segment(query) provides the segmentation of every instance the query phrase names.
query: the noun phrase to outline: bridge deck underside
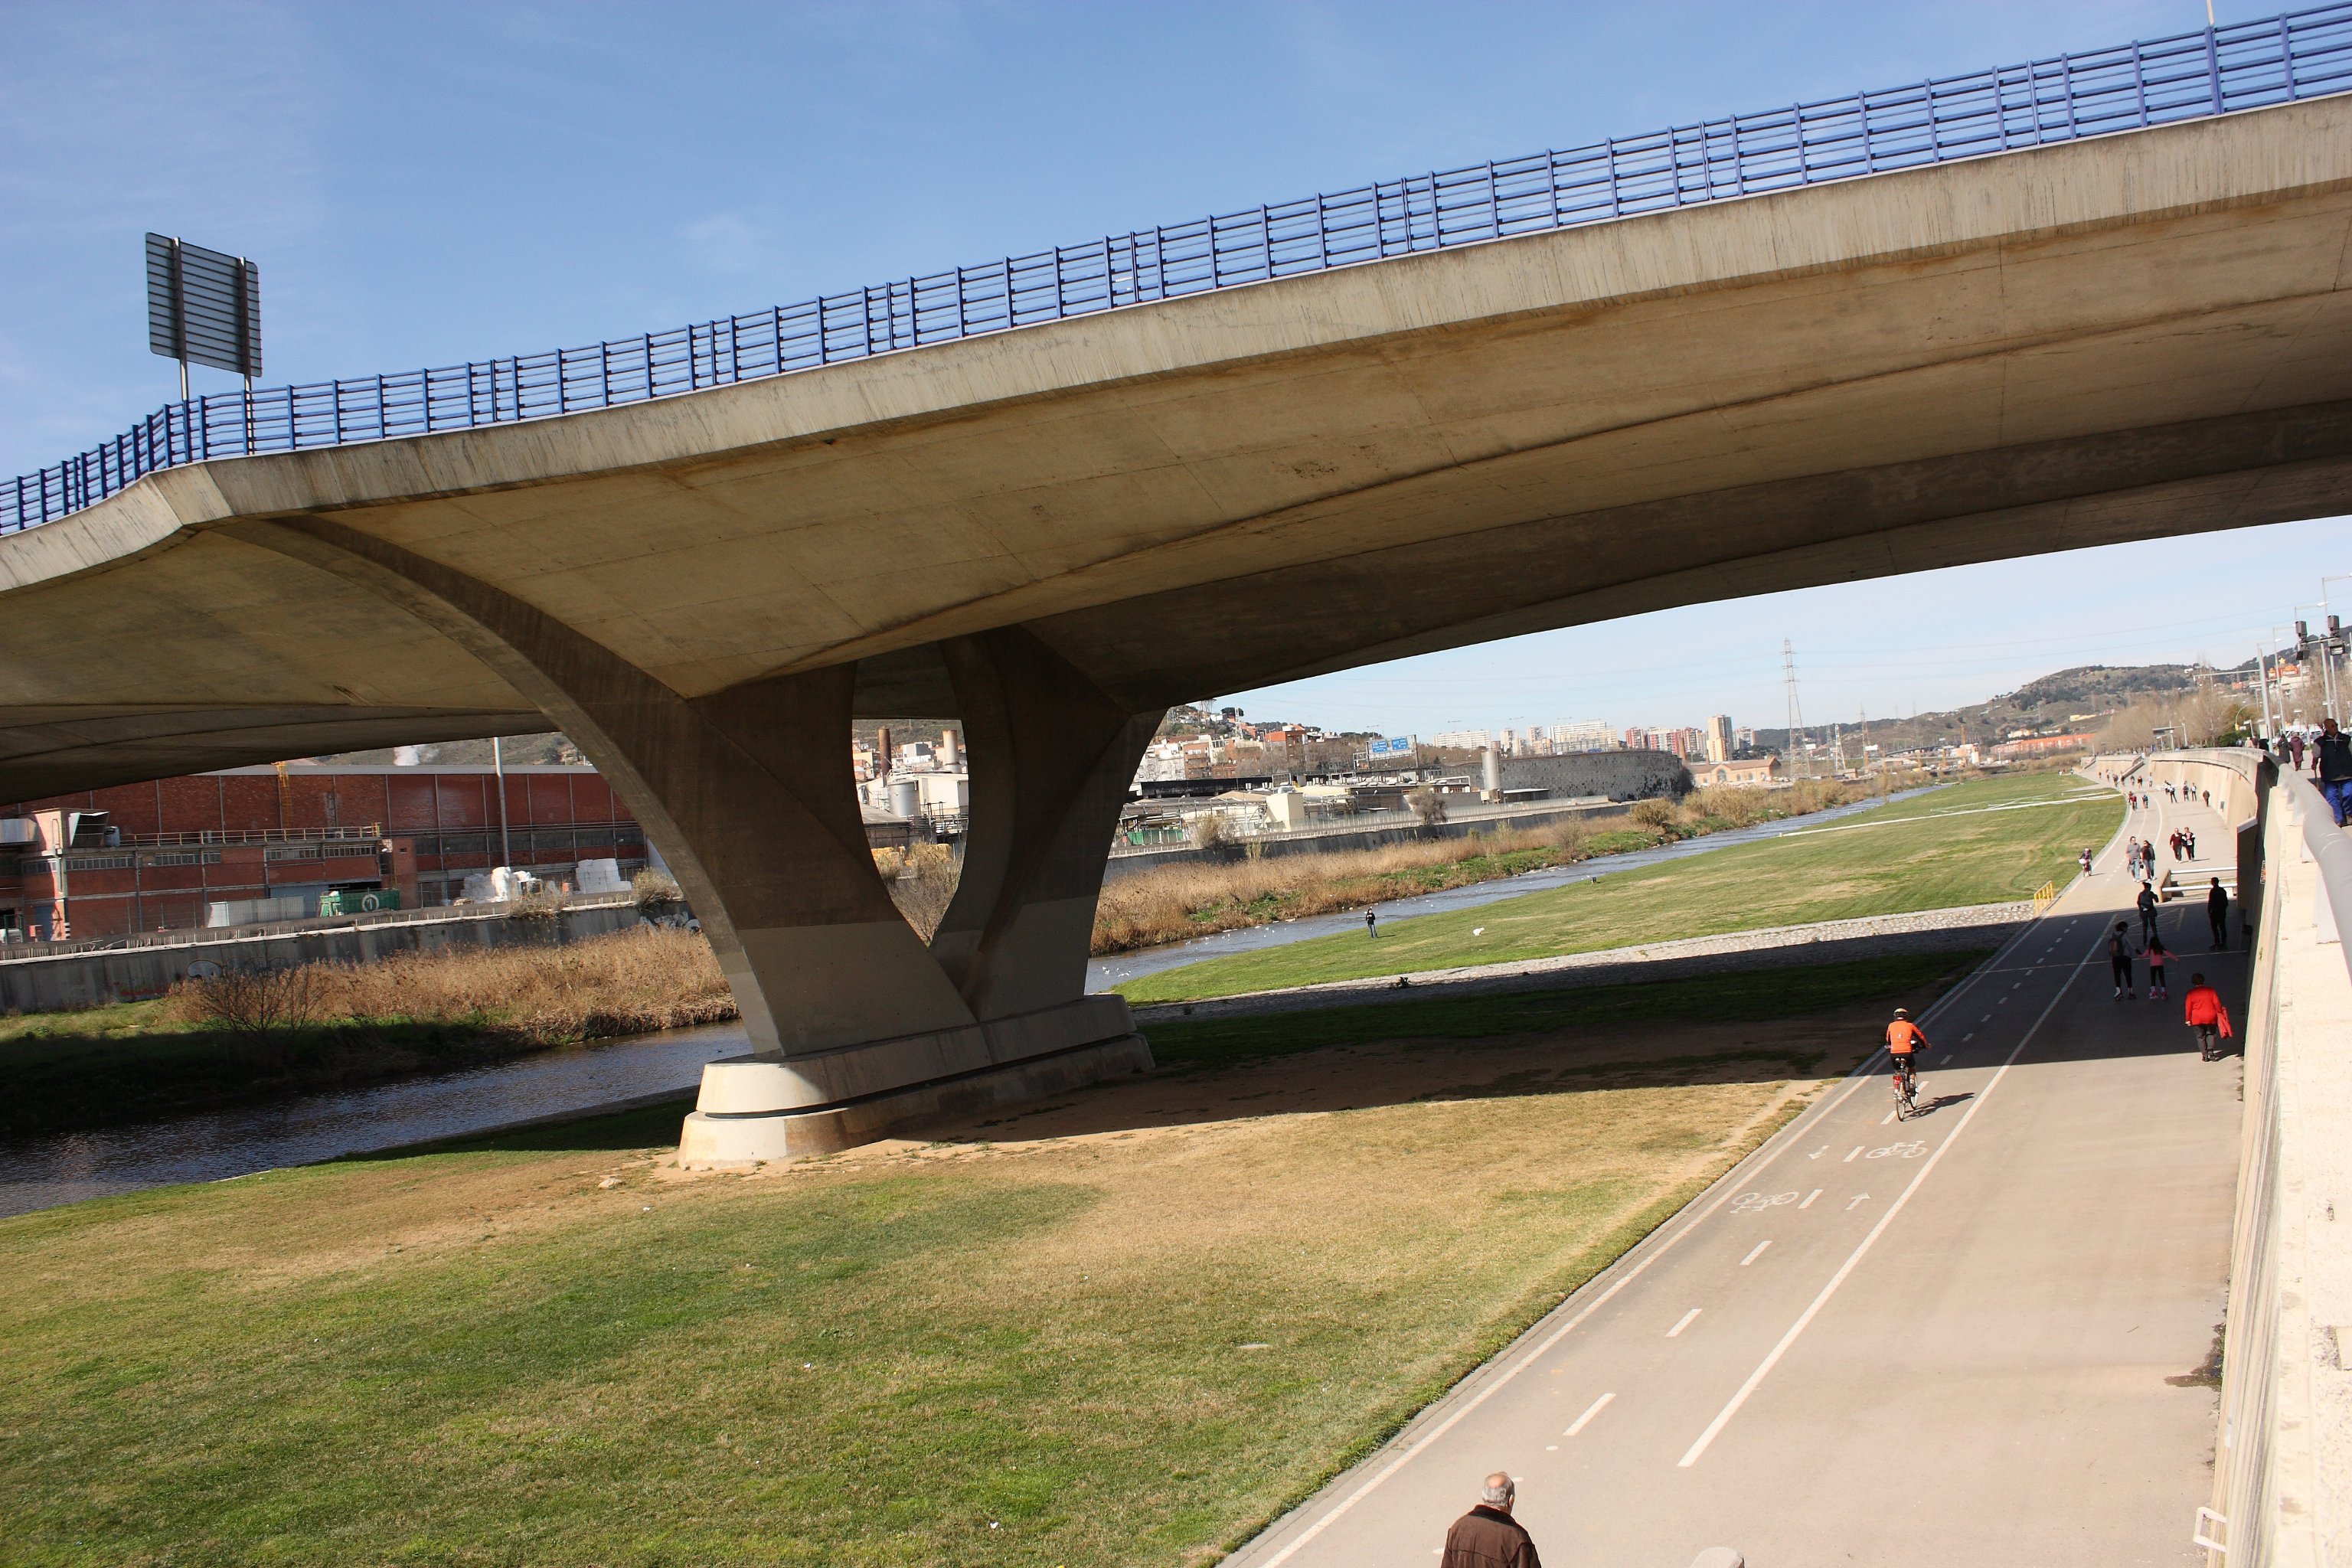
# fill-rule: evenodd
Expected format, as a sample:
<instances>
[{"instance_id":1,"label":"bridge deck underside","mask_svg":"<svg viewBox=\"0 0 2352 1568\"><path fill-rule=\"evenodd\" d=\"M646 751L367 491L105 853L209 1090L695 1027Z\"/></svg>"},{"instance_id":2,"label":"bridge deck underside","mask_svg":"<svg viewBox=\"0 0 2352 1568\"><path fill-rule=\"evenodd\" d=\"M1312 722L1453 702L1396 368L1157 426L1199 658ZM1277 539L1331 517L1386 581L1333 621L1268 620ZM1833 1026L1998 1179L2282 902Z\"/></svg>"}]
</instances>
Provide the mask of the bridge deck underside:
<instances>
[{"instance_id":1,"label":"bridge deck underside","mask_svg":"<svg viewBox=\"0 0 2352 1568\"><path fill-rule=\"evenodd\" d=\"M2338 99L1313 276L539 425L216 464L159 475L93 510L0 542L0 795L20 795L282 753L521 728L539 709L468 649L376 594L254 541L253 520L325 519L512 595L685 697L861 659L861 709L953 712L941 639L1023 624L1132 709L1449 645L1717 597L2347 509L2352 479L2352 99Z\"/></svg>"}]
</instances>

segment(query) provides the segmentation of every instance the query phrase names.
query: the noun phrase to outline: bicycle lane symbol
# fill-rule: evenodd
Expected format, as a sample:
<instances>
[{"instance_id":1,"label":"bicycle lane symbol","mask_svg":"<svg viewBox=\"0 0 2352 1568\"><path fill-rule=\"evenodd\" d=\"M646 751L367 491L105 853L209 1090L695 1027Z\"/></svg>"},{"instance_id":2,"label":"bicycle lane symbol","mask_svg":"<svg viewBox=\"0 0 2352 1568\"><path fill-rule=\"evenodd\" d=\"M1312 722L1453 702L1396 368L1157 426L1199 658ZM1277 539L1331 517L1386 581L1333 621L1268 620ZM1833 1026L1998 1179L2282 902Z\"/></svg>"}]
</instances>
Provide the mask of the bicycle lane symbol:
<instances>
[{"instance_id":1,"label":"bicycle lane symbol","mask_svg":"<svg viewBox=\"0 0 2352 1568\"><path fill-rule=\"evenodd\" d=\"M1770 1195L1752 1192L1744 1194L1734 1199L1730 1206L1732 1213L1750 1215L1762 1213L1772 1207L1795 1203L1801 1194L1792 1191Z\"/></svg>"},{"instance_id":2,"label":"bicycle lane symbol","mask_svg":"<svg viewBox=\"0 0 2352 1568\"><path fill-rule=\"evenodd\" d=\"M1915 1159L1923 1157L1927 1152L1927 1146L1924 1141L1907 1141L1869 1151L1864 1157L1868 1161L1890 1157Z\"/></svg>"}]
</instances>

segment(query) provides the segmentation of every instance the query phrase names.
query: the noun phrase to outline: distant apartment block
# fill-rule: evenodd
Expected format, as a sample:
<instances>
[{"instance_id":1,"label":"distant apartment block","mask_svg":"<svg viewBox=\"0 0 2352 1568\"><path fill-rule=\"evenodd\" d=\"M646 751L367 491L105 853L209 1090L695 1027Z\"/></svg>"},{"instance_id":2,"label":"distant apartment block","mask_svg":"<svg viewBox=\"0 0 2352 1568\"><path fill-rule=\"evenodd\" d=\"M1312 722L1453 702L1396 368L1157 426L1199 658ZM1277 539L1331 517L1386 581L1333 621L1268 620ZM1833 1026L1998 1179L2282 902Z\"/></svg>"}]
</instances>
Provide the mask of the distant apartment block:
<instances>
[{"instance_id":1,"label":"distant apartment block","mask_svg":"<svg viewBox=\"0 0 2352 1568\"><path fill-rule=\"evenodd\" d=\"M1605 720L1559 721L1551 726L1551 736L1554 752L1563 753L1571 753L1613 750L1618 741Z\"/></svg>"},{"instance_id":2,"label":"distant apartment block","mask_svg":"<svg viewBox=\"0 0 2352 1568\"><path fill-rule=\"evenodd\" d=\"M1708 718L1706 727L1704 746L1706 759L1713 763L1727 762L1738 748L1734 736L1734 727L1729 716L1718 714Z\"/></svg>"}]
</instances>

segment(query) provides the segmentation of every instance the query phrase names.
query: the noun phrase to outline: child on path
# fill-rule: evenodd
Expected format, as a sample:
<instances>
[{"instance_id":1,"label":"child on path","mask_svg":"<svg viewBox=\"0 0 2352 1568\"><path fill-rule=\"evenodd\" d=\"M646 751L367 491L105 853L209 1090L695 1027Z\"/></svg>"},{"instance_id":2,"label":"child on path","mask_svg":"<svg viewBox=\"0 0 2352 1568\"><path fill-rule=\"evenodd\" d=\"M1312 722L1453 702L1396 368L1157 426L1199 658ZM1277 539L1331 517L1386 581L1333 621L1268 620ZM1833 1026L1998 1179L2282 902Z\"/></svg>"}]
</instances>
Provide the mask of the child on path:
<instances>
[{"instance_id":1,"label":"child on path","mask_svg":"<svg viewBox=\"0 0 2352 1568\"><path fill-rule=\"evenodd\" d=\"M2166 973L2166 965L2170 955L2163 946L2159 937L2151 936L2145 950L2145 954L2148 968L2148 995L2151 1000L2164 1000L2168 998Z\"/></svg>"}]
</instances>

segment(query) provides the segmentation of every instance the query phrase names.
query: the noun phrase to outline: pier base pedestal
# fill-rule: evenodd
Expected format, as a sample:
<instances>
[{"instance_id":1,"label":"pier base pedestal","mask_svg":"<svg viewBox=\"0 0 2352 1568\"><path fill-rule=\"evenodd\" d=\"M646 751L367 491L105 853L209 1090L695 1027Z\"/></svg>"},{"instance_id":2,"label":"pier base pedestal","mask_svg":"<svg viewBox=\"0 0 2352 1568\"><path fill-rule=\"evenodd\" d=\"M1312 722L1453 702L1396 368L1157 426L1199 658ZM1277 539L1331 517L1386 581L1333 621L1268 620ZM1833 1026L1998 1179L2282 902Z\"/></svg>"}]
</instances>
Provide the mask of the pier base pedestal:
<instances>
[{"instance_id":1,"label":"pier base pedestal","mask_svg":"<svg viewBox=\"0 0 2352 1568\"><path fill-rule=\"evenodd\" d=\"M1108 1079L1147 1071L1154 1065L1148 1044L1134 1031L1125 1001L1115 995L1093 995L1043 1011L793 1057L758 1053L707 1065L698 1104L683 1127L677 1163L688 1170L739 1169L829 1152L950 1118L1046 1096Z\"/></svg>"}]
</instances>

